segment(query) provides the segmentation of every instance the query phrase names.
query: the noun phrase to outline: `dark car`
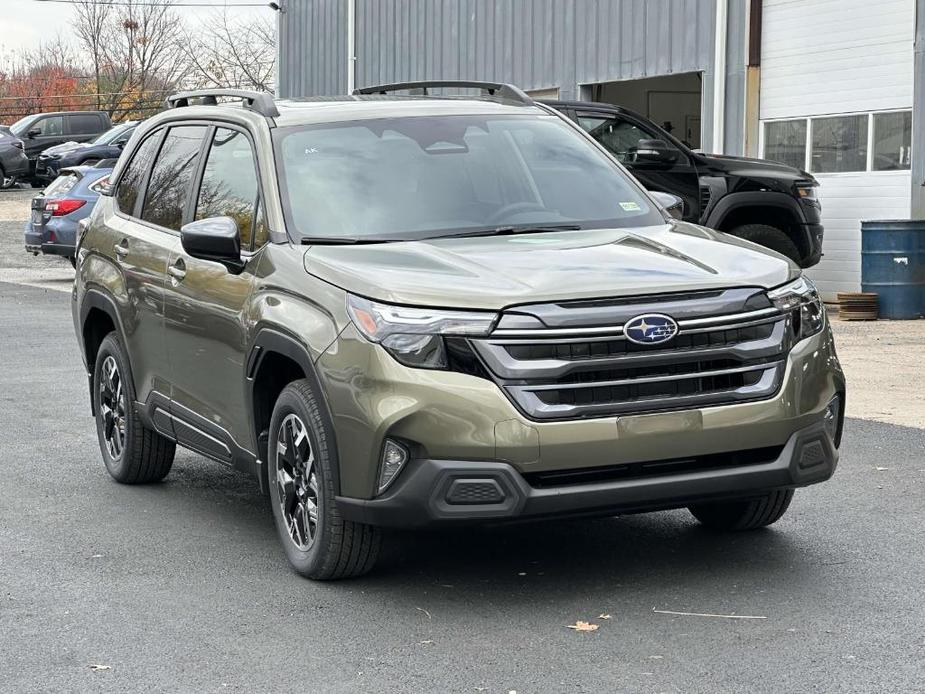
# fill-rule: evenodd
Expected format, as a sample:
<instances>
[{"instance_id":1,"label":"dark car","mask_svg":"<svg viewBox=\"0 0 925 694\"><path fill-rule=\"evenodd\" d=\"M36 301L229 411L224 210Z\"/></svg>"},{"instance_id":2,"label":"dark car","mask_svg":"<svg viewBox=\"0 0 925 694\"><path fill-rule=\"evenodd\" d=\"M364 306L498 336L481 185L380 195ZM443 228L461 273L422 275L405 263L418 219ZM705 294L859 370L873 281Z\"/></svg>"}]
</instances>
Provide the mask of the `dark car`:
<instances>
[{"instance_id":1,"label":"dark car","mask_svg":"<svg viewBox=\"0 0 925 694\"><path fill-rule=\"evenodd\" d=\"M696 152L648 119L627 109L604 103L565 101L544 101L577 123L608 150L650 190L671 193L683 199L683 219L734 235L770 248L786 256L803 268L815 265L822 256L823 228L821 224L821 206L816 193L818 183L809 173L780 163L760 159L715 155Z\"/></svg>"},{"instance_id":2,"label":"dark car","mask_svg":"<svg viewBox=\"0 0 925 694\"><path fill-rule=\"evenodd\" d=\"M30 219L24 230L25 246L26 250L36 255L40 253L65 257L74 263L75 245L79 222L89 216L115 164L115 159L102 160L96 166L81 166L64 169L51 185L32 201Z\"/></svg>"},{"instance_id":3,"label":"dark car","mask_svg":"<svg viewBox=\"0 0 925 694\"><path fill-rule=\"evenodd\" d=\"M36 179L52 181L61 169L83 165L93 165L102 160L118 158L124 146L140 121L129 121L114 126L89 143L70 142L47 149L40 154L36 163Z\"/></svg>"},{"instance_id":4,"label":"dark car","mask_svg":"<svg viewBox=\"0 0 925 694\"><path fill-rule=\"evenodd\" d=\"M70 112L53 112L34 114L25 117L10 126L12 134L24 141L25 152L30 162L29 180L36 187L41 187L44 182L40 179L34 177L36 164L39 154L50 147L70 141L81 142L91 141L112 127L111 119L107 113L99 111L72 111Z\"/></svg>"},{"instance_id":5,"label":"dark car","mask_svg":"<svg viewBox=\"0 0 925 694\"><path fill-rule=\"evenodd\" d=\"M6 189L12 187L19 178L28 176L29 171L29 160L25 153L23 140L12 134L8 128L2 127L0 131L0 188Z\"/></svg>"}]
</instances>

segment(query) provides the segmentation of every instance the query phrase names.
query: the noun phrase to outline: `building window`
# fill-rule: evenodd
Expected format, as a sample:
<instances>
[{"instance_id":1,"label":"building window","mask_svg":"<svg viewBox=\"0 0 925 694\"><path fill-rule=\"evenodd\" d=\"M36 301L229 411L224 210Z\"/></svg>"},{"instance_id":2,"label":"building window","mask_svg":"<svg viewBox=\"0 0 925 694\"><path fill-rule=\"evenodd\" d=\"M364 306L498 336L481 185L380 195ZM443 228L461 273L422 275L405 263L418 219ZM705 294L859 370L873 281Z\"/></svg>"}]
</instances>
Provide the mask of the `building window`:
<instances>
[{"instance_id":1,"label":"building window","mask_svg":"<svg viewBox=\"0 0 925 694\"><path fill-rule=\"evenodd\" d=\"M764 158L786 164L801 169L805 167L807 125L806 118L797 120L779 121L765 123L764 152Z\"/></svg>"},{"instance_id":2,"label":"building window","mask_svg":"<svg viewBox=\"0 0 925 694\"><path fill-rule=\"evenodd\" d=\"M812 147L810 163L811 171L821 173L866 171L867 167L867 128L868 114L812 119Z\"/></svg>"},{"instance_id":3,"label":"building window","mask_svg":"<svg viewBox=\"0 0 925 694\"><path fill-rule=\"evenodd\" d=\"M901 112L881 113L873 114L873 152L872 171L910 170L911 166L911 146L912 114L910 110Z\"/></svg>"},{"instance_id":4,"label":"building window","mask_svg":"<svg viewBox=\"0 0 925 694\"><path fill-rule=\"evenodd\" d=\"M801 169L808 165L810 173L835 173L909 170L911 166L911 146L912 112L906 110L772 121L763 122L763 136L762 157Z\"/></svg>"}]
</instances>

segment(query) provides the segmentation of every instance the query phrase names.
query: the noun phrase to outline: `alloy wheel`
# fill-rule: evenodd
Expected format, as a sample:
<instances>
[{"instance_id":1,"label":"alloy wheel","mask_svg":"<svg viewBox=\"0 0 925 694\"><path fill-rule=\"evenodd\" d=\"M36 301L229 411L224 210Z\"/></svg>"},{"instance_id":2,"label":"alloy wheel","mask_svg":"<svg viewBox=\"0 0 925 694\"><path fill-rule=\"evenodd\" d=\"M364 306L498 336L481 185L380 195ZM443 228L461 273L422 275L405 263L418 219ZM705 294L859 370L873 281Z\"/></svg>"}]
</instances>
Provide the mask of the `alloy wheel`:
<instances>
[{"instance_id":1,"label":"alloy wheel","mask_svg":"<svg viewBox=\"0 0 925 694\"><path fill-rule=\"evenodd\" d=\"M102 435L108 451L113 460L119 460L124 450L126 427L126 417L125 392L121 375L115 357L108 355L102 364L99 388L99 396L100 415L103 425Z\"/></svg>"},{"instance_id":2,"label":"alloy wheel","mask_svg":"<svg viewBox=\"0 0 925 694\"><path fill-rule=\"evenodd\" d=\"M276 464L275 477L281 514L292 542L301 552L310 549L318 533L319 487L314 454L306 426L296 414L289 414L283 420L277 433Z\"/></svg>"}]
</instances>

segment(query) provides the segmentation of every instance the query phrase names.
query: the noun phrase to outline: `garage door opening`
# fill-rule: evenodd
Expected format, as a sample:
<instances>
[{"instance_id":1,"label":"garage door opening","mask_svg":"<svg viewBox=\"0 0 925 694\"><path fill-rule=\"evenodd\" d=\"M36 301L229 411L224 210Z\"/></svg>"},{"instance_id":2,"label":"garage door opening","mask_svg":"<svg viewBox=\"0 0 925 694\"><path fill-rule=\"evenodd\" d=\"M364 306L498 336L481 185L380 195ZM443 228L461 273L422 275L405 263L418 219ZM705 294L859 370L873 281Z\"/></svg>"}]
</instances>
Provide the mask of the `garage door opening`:
<instances>
[{"instance_id":1,"label":"garage door opening","mask_svg":"<svg viewBox=\"0 0 925 694\"><path fill-rule=\"evenodd\" d=\"M694 149L699 149L701 144L701 120L702 74L697 72L674 75L585 85L584 93L590 100L621 106L645 116Z\"/></svg>"}]
</instances>

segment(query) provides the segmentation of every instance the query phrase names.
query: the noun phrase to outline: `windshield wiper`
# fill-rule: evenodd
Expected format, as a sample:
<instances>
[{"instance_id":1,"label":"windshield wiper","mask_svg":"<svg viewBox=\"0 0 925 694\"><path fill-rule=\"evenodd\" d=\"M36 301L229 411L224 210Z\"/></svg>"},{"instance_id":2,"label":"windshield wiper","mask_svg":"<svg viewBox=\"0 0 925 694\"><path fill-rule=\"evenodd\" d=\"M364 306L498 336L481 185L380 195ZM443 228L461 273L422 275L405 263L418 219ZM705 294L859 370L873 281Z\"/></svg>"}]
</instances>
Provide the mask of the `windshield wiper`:
<instances>
[{"instance_id":1,"label":"windshield wiper","mask_svg":"<svg viewBox=\"0 0 925 694\"><path fill-rule=\"evenodd\" d=\"M574 224L559 224L557 225L533 225L511 226L502 226L491 228L430 237L434 239L441 238L451 238L472 237L525 234L542 233L562 231L572 231L581 230L582 226Z\"/></svg>"},{"instance_id":2,"label":"windshield wiper","mask_svg":"<svg viewBox=\"0 0 925 694\"><path fill-rule=\"evenodd\" d=\"M359 237L320 236L304 236L300 238L300 245L356 245L386 243L398 241L398 239L394 239L371 237L367 238Z\"/></svg>"}]
</instances>

